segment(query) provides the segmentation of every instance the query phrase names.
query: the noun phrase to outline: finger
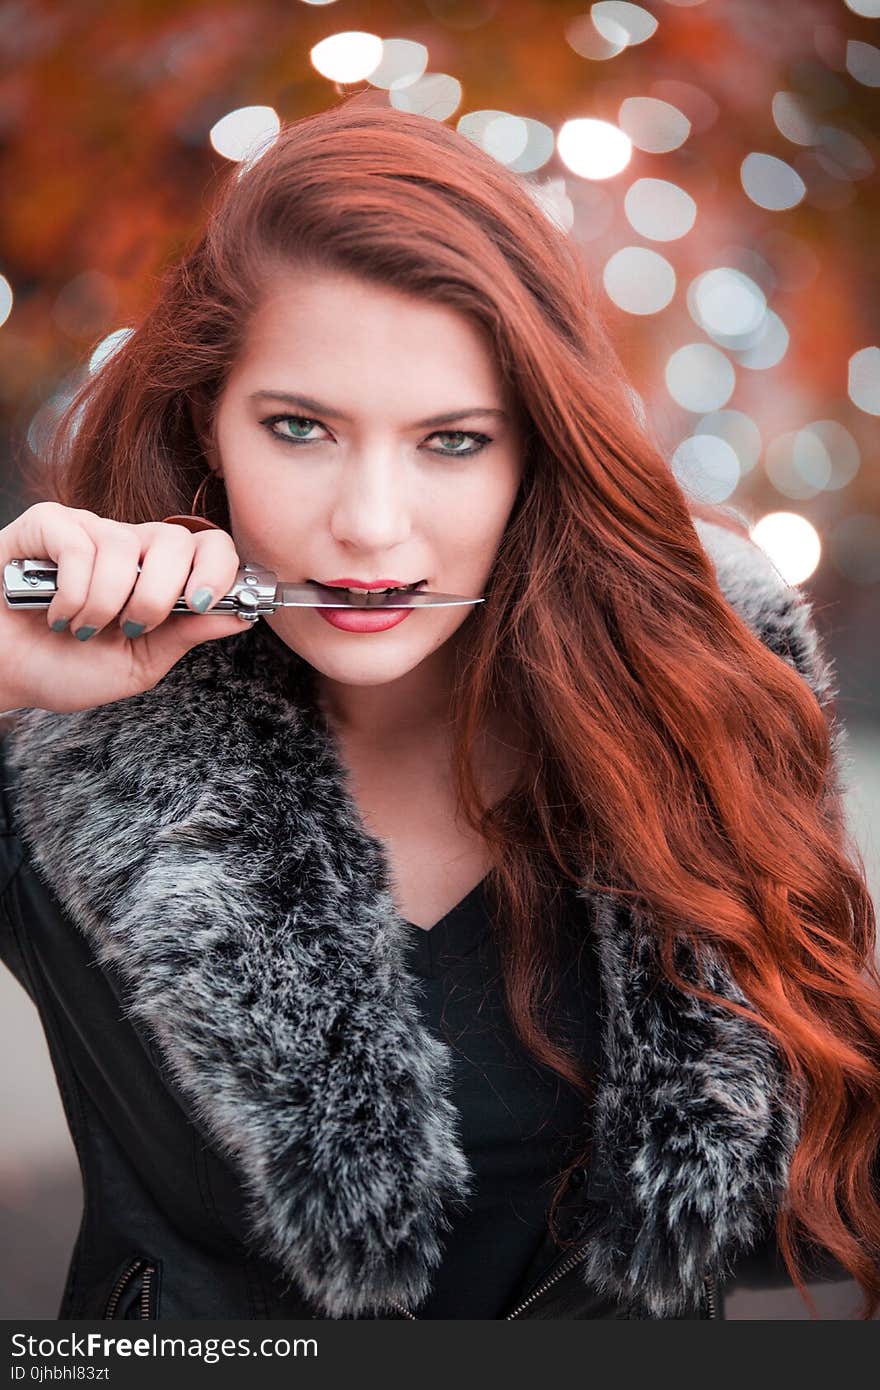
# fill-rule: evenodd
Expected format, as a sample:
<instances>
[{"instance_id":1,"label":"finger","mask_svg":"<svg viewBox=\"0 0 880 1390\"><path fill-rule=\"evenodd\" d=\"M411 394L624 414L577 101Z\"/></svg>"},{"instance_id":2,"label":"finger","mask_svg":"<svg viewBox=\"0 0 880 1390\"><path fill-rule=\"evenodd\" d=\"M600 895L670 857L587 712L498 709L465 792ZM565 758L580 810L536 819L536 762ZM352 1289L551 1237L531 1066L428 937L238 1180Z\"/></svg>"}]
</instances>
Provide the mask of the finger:
<instances>
[{"instance_id":1,"label":"finger","mask_svg":"<svg viewBox=\"0 0 880 1390\"><path fill-rule=\"evenodd\" d=\"M195 533L195 554L192 573L185 596L190 607L201 614L209 611L217 601L231 591L236 582L242 563L232 538L226 531L212 530ZM205 603L204 596L206 590L210 596Z\"/></svg>"},{"instance_id":2,"label":"finger","mask_svg":"<svg viewBox=\"0 0 880 1390\"><path fill-rule=\"evenodd\" d=\"M87 640L105 628L115 617L126 602L137 580L141 549L141 539L131 526L95 516L87 525L95 546L94 561L88 591L84 601L70 616L70 631L81 641Z\"/></svg>"},{"instance_id":3,"label":"finger","mask_svg":"<svg viewBox=\"0 0 880 1390\"><path fill-rule=\"evenodd\" d=\"M156 529L137 527L130 528L138 546L138 558L131 584L112 613L126 636L134 637L161 625L180 596L190 574L195 550L193 537L182 528L161 526ZM135 624L137 629L125 628L122 624Z\"/></svg>"},{"instance_id":4,"label":"finger","mask_svg":"<svg viewBox=\"0 0 880 1390\"><path fill-rule=\"evenodd\" d=\"M170 614L175 602L183 595L193 613L205 613L234 586L240 563L231 536L221 530L193 534L178 526L170 525L161 528L144 556L138 581L120 617L120 624L127 635L136 636L126 625L134 623L144 632L153 630ZM169 546L173 546L175 556L180 550L180 536L185 537L188 559L186 565L168 562Z\"/></svg>"},{"instance_id":5,"label":"finger","mask_svg":"<svg viewBox=\"0 0 880 1390\"><path fill-rule=\"evenodd\" d=\"M59 503L44 501L32 505L3 532L3 553L0 557L4 565L13 559L50 559L56 567L56 591L46 608L45 619L48 627L58 630L69 625L70 619L83 607L89 591L97 548L87 528L87 520L99 520L92 513L65 507Z\"/></svg>"}]
</instances>

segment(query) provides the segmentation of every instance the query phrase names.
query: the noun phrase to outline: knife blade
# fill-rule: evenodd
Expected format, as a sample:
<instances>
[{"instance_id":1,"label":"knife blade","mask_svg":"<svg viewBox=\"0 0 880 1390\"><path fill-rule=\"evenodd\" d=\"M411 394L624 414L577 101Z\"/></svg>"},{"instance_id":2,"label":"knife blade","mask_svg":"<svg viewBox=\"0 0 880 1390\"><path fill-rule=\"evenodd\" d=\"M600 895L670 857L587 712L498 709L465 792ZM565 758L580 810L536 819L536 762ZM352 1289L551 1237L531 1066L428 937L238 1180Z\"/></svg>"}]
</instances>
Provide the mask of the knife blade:
<instances>
[{"instance_id":1,"label":"knife blade","mask_svg":"<svg viewBox=\"0 0 880 1390\"><path fill-rule=\"evenodd\" d=\"M364 608L385 607L396 608L426 606L448 606L483 602L484 598L473 598L426 590L395 592L389 593L382 591L366 594L352 594L315 583L299 583L279 582L276 587L275 606L345 607Z\"/></svg>"}]
</instances>

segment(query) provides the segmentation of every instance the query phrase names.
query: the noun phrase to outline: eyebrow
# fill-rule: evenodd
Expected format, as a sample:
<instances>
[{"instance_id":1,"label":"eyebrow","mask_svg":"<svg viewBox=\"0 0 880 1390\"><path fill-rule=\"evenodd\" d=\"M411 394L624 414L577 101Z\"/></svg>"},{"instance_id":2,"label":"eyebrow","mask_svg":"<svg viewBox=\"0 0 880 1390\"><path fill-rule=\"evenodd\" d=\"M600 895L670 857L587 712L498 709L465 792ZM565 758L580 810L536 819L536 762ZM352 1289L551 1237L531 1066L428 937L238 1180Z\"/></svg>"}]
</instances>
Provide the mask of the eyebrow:
<instances>
[{"instance_id":1,"label":"eyebrow","mask_svg":"<svg viewBox=\"0 0 880 1390\"><path fill-rule=\"evenodd\" d=\"M261 399L276 400L305 409L321 416L327 416L351 423L351 417L329 405L321 403L313 398L280 391L265 390L252 393L250 400ZM507 412L498 408L476 407L437 415L415 422L407 428L415 429L441 425L476 416L494 416L504 420L508 419Z\"/></svg>"}]
</instances>

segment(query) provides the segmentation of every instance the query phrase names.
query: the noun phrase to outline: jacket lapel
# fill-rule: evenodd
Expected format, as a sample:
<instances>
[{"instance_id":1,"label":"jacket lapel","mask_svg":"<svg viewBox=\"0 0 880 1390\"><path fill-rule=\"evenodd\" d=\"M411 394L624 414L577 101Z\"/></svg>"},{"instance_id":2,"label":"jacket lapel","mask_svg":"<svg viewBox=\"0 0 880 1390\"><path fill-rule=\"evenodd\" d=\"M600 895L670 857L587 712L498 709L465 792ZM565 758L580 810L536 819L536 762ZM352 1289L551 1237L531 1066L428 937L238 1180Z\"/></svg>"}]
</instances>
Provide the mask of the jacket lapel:
<instances>
[{"instance_id":1,"label":"jacket lapel","mask_svg":"<svg viewBox=\"0 0 880 1390\"><path fill-rule=\"evenodd\" d=\"M602 1199L603 1215L589 1243L583 1271L589 1285L657 1318L682 1316L700 1306L706 1274L729 1274L736 1255L766 1233L785 1187L789 1162L798 1136L797 1109L774 1044L764 1031L717 1006L693 999L664 981L647 920L605 897L595 903L595 925L605 987L610 992L604 1029L605 1074L594 1108L595 1157L591 1191ZM724 998L747 1003L715 954L701 950L704 984ZM684 977L699 982L692 951L682 944L675 964Z\"/></svg>"},{"instance_id":2,"label":"jacket lapel","mask_svg":"<svg viewBox=\"0 0 880 1390\"><path fill-rule=\"evenodd\" d=\"M280 663L268 627L193 648L151 692L73 715L31 710L13 731L8 759L18 774L17 819L33 859L104 964L119 970L129 1014L152 1034L182 1091L242 1174L258 1250L279 1264L330 1319L422 1298L439 1257L443 1214L467 1194L472 1175L457 1138L458 1117L449 1099L450 1055L422 1025L402 962L402 923L393 906L382 849L360 823L328 739L319 729L309 702L295 698L309 671L298 659Z\"/></svg>"},{"instance_id":3,"label":"jacket lapel","mask_svg":"<svg viewBox=\"0 0 880 1390\"><path fill-rule=\"evenodd\" d=\"M393 903L385 847L362 824L332 737L314 700L314 671L264 624L190 650L155 688L127 700L68 715L29 709L7 737L8 759L17 776L16 820L33 862L105 966L119 973L128 1012L158 1047L183 1095L242 1177L255 1249L281 1267L326 1318L356 1316L420 1302L443 1253L443 1234L473 1191L473 1173L460 1145L459 1117L451 1099L452 1054L421 1024L413 979L404 965L404 925ZM643 1306L651 1316L673 1316L698 1297L707 1264L720 1266L764 1228L782 1192L798 1125L775 1052L763 1031L662 984L648 924L609 898L588 896L597 937L604 995L604 1070L596 1096L596 1168L590 1188L605 1191L607 1205L583 1268L590 1286ZM790 648L799 640L815 666L804 674L828 684L805 614L795 605L782 617L779 584L755 570L738 601L753 626L771 617ZM711 988L741 999L719 962L705 958ZM702 529L724 574L727 540Z\"/></svg>"}]
</instances>

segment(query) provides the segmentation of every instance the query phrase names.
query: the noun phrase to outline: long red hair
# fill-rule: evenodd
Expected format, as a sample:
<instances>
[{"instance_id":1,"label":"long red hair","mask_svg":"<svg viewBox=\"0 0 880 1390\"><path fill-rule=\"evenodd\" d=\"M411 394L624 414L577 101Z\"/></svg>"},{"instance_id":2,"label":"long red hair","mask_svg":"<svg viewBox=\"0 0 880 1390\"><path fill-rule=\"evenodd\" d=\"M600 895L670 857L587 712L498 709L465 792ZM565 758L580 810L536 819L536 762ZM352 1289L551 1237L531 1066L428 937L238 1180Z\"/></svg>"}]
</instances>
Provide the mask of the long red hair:
<instances>
[{"instance_id":1,"label":"long red hair","mask_svg":"<svg viewBox=\"0 0 880 1390\"><path fill-rule=\"evenodd\" d=\"M880 1205L872 1174L880 1131L880 981L874 956L876 925L861 858L847 833L832 771L833 698L821 705L804 679L760 640L725 600L692 521L695 514L748 533L730 512L689 502L634 404L577 250L539 207L527 184L454 130L360 94L283 128L273 145L250 167L231 169L202 238L164 275L153 306L123 344L77 391L25 490L131 524L186 510L205 473L204 444L213 409L273 270L289 265L347 270L406 293L451 305L484 327L521 410L527 440L524 478L478 618L465 624L460 677L455 694L455 773L463 812L494 848L493 888L509 1012L525 1049L589 1097L594 1079L551 1031L559 878L619 894L649 911L670 980L689 993L716 998L675 974L672 945L681 933L716 944L754 1011L747 1015L772 1035L805 1094L801 1131L776 1229L788 1272L809 1303L798 1246L802 1238L830 1252L863 1287L865 1318L880 1306ZM529 771L498 805L484 805L473 774L475 739L499 701L522 729ZM230 521L221 495L208 515L228 530ZM554 1213L568 1169L552 1195Z\"/></svg>"}]
</instances>

